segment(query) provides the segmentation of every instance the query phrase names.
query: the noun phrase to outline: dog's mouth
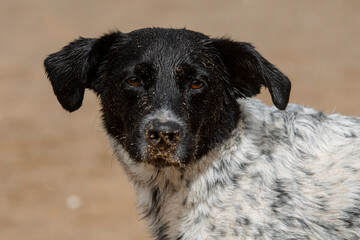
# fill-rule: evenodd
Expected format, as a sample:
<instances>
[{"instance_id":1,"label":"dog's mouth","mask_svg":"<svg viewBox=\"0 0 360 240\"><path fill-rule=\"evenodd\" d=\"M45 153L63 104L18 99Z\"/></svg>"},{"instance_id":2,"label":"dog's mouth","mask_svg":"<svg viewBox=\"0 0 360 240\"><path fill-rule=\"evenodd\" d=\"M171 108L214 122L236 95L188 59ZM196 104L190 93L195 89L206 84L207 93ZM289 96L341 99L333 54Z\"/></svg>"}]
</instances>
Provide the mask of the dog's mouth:
<instances>
[{"instance_id":1,"label":"dog's mouth","mask_svg":"<svg viewBox=\"0 0 360 240\"><path fill-rule=\"evenodd\" d=\"M176 153L176 148L163 148L155 146L149 145L148 145L146 150L145 153L145 162L159 168L164 167L172 166L177 167L184 167L184 165L179 158Z\"/></svg>"}]
</instances>

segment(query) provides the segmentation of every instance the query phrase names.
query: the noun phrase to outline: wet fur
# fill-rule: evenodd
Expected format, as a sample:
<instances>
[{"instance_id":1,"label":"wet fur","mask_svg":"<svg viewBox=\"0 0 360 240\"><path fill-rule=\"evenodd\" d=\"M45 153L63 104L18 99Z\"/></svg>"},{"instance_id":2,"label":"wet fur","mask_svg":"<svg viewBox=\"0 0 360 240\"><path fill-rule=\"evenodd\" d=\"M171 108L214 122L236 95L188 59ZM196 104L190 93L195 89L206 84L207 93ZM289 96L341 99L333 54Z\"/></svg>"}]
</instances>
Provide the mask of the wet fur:
<instances>
[{"instance_id":1,"label":"wet fur","mask_svg":"<svg viewBox=\"0 0 360 240\"><path fill-rule=\"evenodd\" d=\"M109 136L114 152L137 191L139 208L150 226L153 236L158 239L360 239L360 119L336 115L327 115L309 108L291 104L286 108L289 99L290 82L277 68L266 60L250 44L224 39L214 39L199 33L183 29L166 29L152 28L138 30L127 34L115 32L96 38L81 38L72 42L60 51L49 56L45 61L45 68L59 102L67 111L74 111L81 106L85 89L92 89L101 99L104 126ZM145 127L154 119L164 121L175 121L183 127L179 146L161 152L147 144ZM270 107L249 98L259 93L262 86L268 87L276 107ZM206 85L198 91L188 88L194 79L202 81ZM141 87L133 87L126 84L126 80L134 77L141 80Z\"/></svg>"}]
</instances>

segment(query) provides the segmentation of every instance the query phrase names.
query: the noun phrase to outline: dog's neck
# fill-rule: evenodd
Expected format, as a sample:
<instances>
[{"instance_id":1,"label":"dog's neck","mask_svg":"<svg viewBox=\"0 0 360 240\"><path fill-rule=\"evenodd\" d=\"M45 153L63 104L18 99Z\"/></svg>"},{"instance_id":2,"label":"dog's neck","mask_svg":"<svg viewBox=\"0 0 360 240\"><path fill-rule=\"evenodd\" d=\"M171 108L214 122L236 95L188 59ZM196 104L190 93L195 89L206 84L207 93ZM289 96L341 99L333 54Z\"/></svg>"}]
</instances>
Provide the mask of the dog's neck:
<instances>
[{"instance_id":1,"label":"dog's neck","mask_svg":"<svg viewBox=\"0 0 360 240\"><path fill-rule=\"evenodd\" d=\"M219 196L222 195L220 185L230 186L232 181L231 177L236 175L232 172L238 169L236 161L231 161L231 149L227 143L214 149L201 159L184 170L174 167L157 168L145 163L138 163L133 161L123 147L117 143L115 139L109 138L115 154L133 185L137 194L138 207L152 231L153 235L158 237L165 233L166 228L166 234L175 234L171 239L176 239L180 229L188 229L188 232L182 234L189 234L189 239L195 238L204 231L208 231L209 227L208 223L194 225L191 221L183 221L191 215L194 215L194 219L201 218L208 214L209 210L205 210L212 206L216 206L218 197L213 198L209 195Z\"/></svg>"}]
</instances>

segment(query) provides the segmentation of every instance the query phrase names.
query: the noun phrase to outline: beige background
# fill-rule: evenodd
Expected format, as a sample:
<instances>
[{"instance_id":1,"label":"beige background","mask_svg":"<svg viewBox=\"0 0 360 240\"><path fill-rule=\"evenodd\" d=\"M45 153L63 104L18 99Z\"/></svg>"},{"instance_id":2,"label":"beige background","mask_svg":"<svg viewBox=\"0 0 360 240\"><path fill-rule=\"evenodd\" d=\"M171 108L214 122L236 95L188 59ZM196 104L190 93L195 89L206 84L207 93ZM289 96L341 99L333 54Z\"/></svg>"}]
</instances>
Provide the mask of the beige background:
<instances>
[{"instance_id":1,"label":"beige background","mask_svg":"<svg viewBox=\"0 0 360 240\"><path fill-rule=\"evenodd\" d=\"M30 1L0 0L0 240L15 239L43 240L72 239L80 240L103 239L145 239L148 234L143 222L136 212L134 191L112 154L101 126L98 101L90 91L86 93L83 107L77 112L70 114L61 109L44 74L42 62L45 57L79 36L94 37L115 29L126 32L139 28L151 26L172 27L185 27L205 33L215 37L230 36L235 40L252 42L262 54L289 76L293 84L291 101L326 111L360 116L360 1L354 0L301 1L289 0L277 1L243 0L173 1L167 0L145 1L118 1L68 0L58 1L34 0ZM69 197L76 195L82 200L78 209L69 208L66 202ZM269 104L269 94L265 93L259 97Z\"/></svg>"}]
</instances>

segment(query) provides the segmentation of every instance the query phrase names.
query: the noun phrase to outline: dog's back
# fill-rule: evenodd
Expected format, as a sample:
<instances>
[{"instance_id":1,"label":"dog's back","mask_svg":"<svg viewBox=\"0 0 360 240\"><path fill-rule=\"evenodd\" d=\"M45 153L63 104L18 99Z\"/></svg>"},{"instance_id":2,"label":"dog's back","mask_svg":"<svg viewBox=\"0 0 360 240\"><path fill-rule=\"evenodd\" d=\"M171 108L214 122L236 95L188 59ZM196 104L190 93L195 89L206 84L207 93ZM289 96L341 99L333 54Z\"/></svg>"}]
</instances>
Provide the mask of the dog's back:
<instances>
[{"instance_id":1,"label":"dog's back","mask_svg":"<svg viewBox=\"0 0 360 240\"><path fill-rule=\"evenodd\" d=\"M245 100L241 105L244 114L235 137L229 142L228 149L221 159L229 159L230 166L228 170L235 175L240 174L233 199L229 199L229 203L234 203L230 210L236 212L233 219L240 236L245 236L249 239L312 239L360 239L360 119L347 117L339 115L329 115L296 105L289 105L286 111L280 111L274 108L270 108L257 101L251 100ZM234 171L233 161L240 165L240 169Z\"/></svg>"}]
</instances>

